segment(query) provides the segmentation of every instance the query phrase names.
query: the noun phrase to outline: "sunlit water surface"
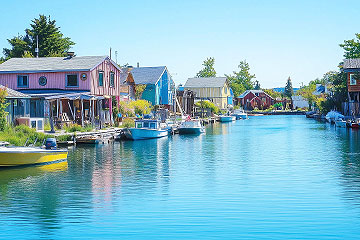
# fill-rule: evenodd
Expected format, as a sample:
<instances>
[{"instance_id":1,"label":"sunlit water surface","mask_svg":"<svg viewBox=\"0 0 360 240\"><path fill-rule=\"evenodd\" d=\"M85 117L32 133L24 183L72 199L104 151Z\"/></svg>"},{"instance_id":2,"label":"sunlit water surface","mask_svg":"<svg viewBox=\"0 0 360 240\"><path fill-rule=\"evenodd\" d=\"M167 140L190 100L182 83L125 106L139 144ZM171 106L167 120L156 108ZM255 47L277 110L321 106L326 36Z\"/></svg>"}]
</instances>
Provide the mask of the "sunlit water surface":
<instances>
[{"instance_id":1,"label":"sunlit water surface","mask_svg":"<svg viewBox=\"0 0 360 240\"><path fill-rule=\"evenodd\" d=\"M301 116L260 116L231 123L219 123L207 127L207 133L199 136L180 136L144 141L130 141L92 147L78 147L69 150L68 165L60 164L0 171L0 239L67 239L71 238L88 239L286 239L359 239L360 232L360 131L338 129L331 125L314 121Z\"/></svg>"}]
</instances>

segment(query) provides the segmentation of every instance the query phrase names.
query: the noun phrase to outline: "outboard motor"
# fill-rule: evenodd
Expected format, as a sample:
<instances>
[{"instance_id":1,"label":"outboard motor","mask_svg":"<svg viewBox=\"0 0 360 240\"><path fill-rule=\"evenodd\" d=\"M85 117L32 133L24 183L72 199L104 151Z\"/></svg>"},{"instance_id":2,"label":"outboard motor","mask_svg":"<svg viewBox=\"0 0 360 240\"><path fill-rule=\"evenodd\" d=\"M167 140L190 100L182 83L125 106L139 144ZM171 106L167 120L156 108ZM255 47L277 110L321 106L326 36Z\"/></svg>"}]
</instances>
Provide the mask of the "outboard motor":
<instances>
[{"instance_id":1,"label":"outboard motor","mask_svg":"<svg viewBox=\"0 0 360 240\"><path fill-rule=\"evenodd\" d=\"M45 144L45 148L48 149L56 149L57 147L56 139L54 138L47 138Z\"/></svg>"}]
</instances>

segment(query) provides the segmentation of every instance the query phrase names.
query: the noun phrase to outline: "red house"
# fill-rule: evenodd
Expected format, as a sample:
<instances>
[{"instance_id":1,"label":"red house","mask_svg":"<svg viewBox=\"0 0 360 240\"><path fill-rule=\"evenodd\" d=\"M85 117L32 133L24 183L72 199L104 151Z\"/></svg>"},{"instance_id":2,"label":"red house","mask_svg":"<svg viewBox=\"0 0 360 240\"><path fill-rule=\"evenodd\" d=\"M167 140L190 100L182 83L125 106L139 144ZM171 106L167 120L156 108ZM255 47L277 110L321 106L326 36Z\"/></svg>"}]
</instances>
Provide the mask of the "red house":
<instances>
[{"instance_id":1,"label":"red house","mask_svg":"<svg viewBox=\"0 0 360 240\"><path fill-rule=\"evenodd\" d=\"M252 110L256 108L261 109L266 109L270 107L273 104L274 100L270 95L261 90L246 90L245 92L240 95L237 99L240 104L244 109L248 110Z\"/></svg>"}]
</instances>

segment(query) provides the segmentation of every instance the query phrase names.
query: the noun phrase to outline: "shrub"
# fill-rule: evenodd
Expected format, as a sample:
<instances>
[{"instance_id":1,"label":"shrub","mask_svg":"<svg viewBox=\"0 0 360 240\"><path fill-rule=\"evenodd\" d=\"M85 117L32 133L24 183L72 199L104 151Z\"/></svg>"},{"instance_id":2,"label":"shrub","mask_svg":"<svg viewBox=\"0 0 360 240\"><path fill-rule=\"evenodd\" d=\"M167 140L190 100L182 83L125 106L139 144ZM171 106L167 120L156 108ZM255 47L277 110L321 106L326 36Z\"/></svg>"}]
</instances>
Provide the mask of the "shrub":
<instances>
[{"instance_id":1,"label":"shrub","mask_svg":"<svg viewBox=\"0 0 360 240\"><path fill-rule=\"evenodd\" d=\"M35 145L37 146L41 146L46 138L53 137L52 135L48 135L41 132L36 132L36 130L24 125L20 125L15 127L7 127L3 130L5 131L0 132L0 140L2 141L6 141L16 146L24 146L26 141L27 141L27 145L32 144L36 141Z\"/></svg>"},{"instance_id":2,"label":"shrub","mask_svg":"<svg viewBox=\"0 0 360 240\"><path fill-rule=\"evenodd\" d=\"M145 100L138 100L131 102L130 105L134 110L135 114L142 115L146 114L150 114L152 109L152 105L149 101Z\"/></svg>"},{"instance_id":3,"label":"shrub","mask_svg":"<svg viewBox=\"0 0 360 240\"><path fill-rule=\"evenodd\" d=\"M202 108L208 108L212 110L210 111L216 114L221 110L215 105L215 104L211 102L206 100L207 101L202 101L195 103L195 106Z\"/></svg>"},{"instance_id":4,"label":"shrub","mask_svg":"<svg viewBox=\"0 0 360 240\"><path fill-rule=\"evenodd\" d=\"M118 107L117 112L123 114L121 115L126 116L130 117L134 116L134 110L130 103L129 103L125 101L121 101L118 103Z\"/></svg>"},{"instance_id":5,"label":"shrub","mask_svg":"<svg viewBox=\"0 0 360 240\"><path fill-rule=\"evenodd\" d=\"M56 140L60 142L69 141L71 141L73 139L73 135L69 135L71 134L67 135L62 135L56 136Z\"/></svg>"},{"instance_id":6,"label":"shrub","mask_svg":"<svg viewBox=\"0 0 360 240\"><path fill-rule=\"evenodd\" d=\"M135 121L133 119L129 118L124 118L126 119L123 119L122 125L124 128L128 128L135 127Z\"/></svg>"}]
</instances>

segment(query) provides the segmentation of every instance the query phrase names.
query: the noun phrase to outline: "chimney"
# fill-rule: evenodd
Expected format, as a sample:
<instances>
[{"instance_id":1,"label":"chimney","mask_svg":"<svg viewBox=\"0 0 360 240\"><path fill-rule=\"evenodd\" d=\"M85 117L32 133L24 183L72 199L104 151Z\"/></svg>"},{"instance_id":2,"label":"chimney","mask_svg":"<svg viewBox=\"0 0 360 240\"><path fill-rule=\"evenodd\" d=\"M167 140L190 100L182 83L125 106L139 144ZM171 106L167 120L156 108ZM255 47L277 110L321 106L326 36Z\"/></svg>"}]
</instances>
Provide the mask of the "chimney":
<instances>
[{"instance_id":1,"label":"chimney","mask_svg":"<svg viewBox=\"0 0 360 240\"><path fill-rule=\"evenodd\" d=\"M71 59L71 58L75 57L75 53L73 52L67 52L67 59Z\"/></svg>"},{"instance_id":2,"label":"chimney","mask_svg":"<svg viewBox=\"0 0 360 240\"><path fill-rule=\"evenodd\" d=\"M130 72L133 68L134 67L130 65L128 66L127 67L127 72Z\"/></svg>"},{"instance_id":3,"label":"chimney","mask_svg":"<svg viewBox=\"0 0 360 240\"><path fill-rule=\"evenodd\" d=\"M137 68L139 68L140 64L139 66L139 62L137 62Z\"/></svg>"}]
</instances>

